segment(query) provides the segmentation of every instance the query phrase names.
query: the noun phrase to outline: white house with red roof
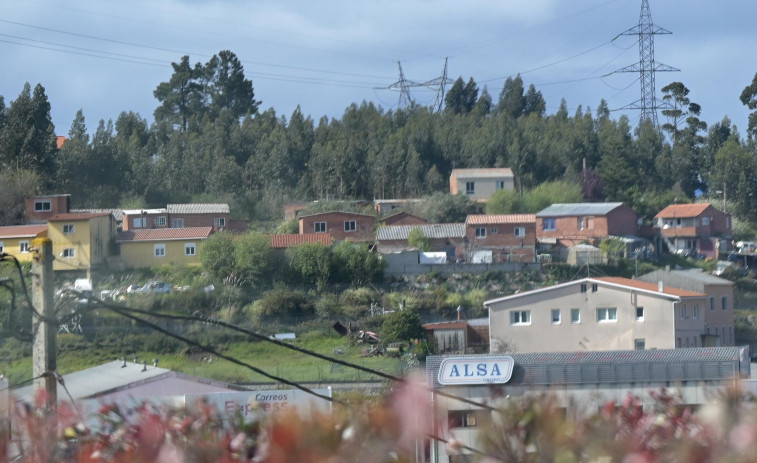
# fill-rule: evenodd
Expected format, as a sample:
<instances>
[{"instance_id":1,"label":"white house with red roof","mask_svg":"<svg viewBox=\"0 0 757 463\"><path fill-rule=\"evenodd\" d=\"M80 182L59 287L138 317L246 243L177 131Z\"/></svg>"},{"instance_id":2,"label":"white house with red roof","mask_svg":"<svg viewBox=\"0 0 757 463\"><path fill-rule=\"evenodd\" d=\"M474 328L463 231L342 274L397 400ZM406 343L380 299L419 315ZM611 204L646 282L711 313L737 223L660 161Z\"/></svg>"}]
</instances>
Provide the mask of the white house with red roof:
<instances>
[{"instance_id":1,"label":"white house with red roof","mask_svg":"<svg viewBox=\"0 0 757 463\"><path fill-rule=\"evenodd\" d=\"M701 256L717 258L721 250L726 251L732 235L732 229L731 216L716 209L709 203L698 203L696 204L675 204L667 206L655 216L655 226L671 252L690 254L694 253Z\"/></svg>"},{"instance_id":2,"label":"white house with red roof","mask_svg":"<svg viewBox=\"0 0 757 463\"><path fill-rule=\"evenodd\" d=\"M618 277L583 278L582 279L486 301L484 305L489 308L491 351L504 350L521 353L534 352L556 352L647 349L665 349L687 347L700 347L714 341L707 333L704 310L710 310L710 296L704 293Z\"/></svg>"}]
</instances>

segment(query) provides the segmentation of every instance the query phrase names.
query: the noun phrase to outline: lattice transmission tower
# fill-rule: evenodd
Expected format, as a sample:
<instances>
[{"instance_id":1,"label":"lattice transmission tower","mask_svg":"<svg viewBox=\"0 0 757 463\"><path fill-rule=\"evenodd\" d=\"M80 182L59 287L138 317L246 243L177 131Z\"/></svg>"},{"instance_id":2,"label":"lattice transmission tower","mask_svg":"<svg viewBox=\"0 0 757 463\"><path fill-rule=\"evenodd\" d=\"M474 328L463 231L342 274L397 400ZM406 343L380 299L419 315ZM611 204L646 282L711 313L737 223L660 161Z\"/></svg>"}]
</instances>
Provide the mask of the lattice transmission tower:
<instances>
[{"instance_id":1,"label":"lattice transmission tower","mask_svg":"<svg viewBox=\"0 0 757 463\"><path fill-rule=\"evenodd\" d=\"M403 72L400 61L398 61L399 73L399 80L385 88L392 90L399 91L400 93L399 97L398 108L405 108L411 105L412 100L409 92L410 87L420 86L420 84L406 79Z\"/></svg>"},{"instance_id":2,"label":"lattice transmission tower","mask_svg":"<svg viewBox=\"0 0 757 463\"><path fill-rule=\"evenodd\" d=\"M421 83L406 79L400 63L398 60L399 76L399 80L386 87L379 87L382 89L388 89L400 92L398 107L403 108L410 106L413 101L410 94L410 88L417 87L425 87L436 91L434 102L432 107L438 111L443 110L445 91L445 87L455 82L447 77L447 58L445 58L443 70L441 76L425 82Z\"/></svg>"},{"instance_id":3,"label":"lattice transmission tower","mask_svg":"<svg viewBox=\"0 0 757 463\"><path fill-rule=\"evenodd\" d=\"M441 112L444 104L445 90L446 85L454 83L455 82L447 77L447 66L448 58L445 57L443 70L441 76L423 83L422 85L433 90L436 89L435 99L432 107L438 112Z\"/></svg>"},{"instance_id":4,"label":"lattice transmission tower","mask_svg":"<svg viewBox=\"0 0 757 463\"><path fill-rule=\"evenodd\" d=\"M639 73L640 79L641 99L625 106L620 109L641 109L640 120L649 119L655 127L658 125L657 110L669 108L667 104L658 105L656 100L655 79L655 72L681 71L680 70L655 61L654 52L654 36L662 34L673 34L669 31L653 24L648 0L642 0L639 24L617 35L614 40L623 35L632 36L638 36L640 61L614 72L630 72Z\"/></svg>"}]
</instances>

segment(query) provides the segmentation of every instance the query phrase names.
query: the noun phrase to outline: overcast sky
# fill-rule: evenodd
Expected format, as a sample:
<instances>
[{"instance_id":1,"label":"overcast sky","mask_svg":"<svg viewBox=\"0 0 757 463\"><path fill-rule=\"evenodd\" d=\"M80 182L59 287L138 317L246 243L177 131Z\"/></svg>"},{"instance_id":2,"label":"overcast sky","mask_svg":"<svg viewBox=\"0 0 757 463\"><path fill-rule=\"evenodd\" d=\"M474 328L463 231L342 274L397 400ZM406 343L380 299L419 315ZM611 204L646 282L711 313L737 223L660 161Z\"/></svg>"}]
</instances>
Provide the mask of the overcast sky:
<instances>
[{"instance_id":1,"label":"overcast sky","mask_svg":"<svg viewBox=\"0 0 757 463\"><path fill-rule=\"evenodd\" d=\"M228 48L240 58L263 110L270 108L288 119L297 105L316 121L323 116L340 118L349 104L370 101L386 110L398 108L399 93L385 88L399 80L398 60L408 80L421 83L440 77L447 56L449 78L472 78L496 100L507 76L521 75L526 86L533 83L546 99L548 113L554 113L564 97L571 115L579 105L595 110L602 98L615 110L640 100L638 74L612 72L640 61L636 36L616 36L639 23L641 0L336 0L332 1L294 0L68 0L64 2L0 1L0 91L7 107L18 95L26 82L45 86L57 134L67 135L76 111L82 108L91 133L100 119L116 119L122 111L135 111L150 122L158 102L152 94L158 84L171 78L171 63L188 54L192 63L208 61L212 55ZM654 37L655 61L681 70L656 73L657 99L661 99L661 88L676 80L689 87L691 100L702 105L702 118L711 125L727 116L743 132L747 124L748 110L738 99L757 71L754 19L757 15L756 0L649 0L653 22L673 33ZM411 96L421 105L431 105L435 92L421 87L411 89ZM638 120L638 111L627 111L634 125Z\"/></svg>"}]
</instances>

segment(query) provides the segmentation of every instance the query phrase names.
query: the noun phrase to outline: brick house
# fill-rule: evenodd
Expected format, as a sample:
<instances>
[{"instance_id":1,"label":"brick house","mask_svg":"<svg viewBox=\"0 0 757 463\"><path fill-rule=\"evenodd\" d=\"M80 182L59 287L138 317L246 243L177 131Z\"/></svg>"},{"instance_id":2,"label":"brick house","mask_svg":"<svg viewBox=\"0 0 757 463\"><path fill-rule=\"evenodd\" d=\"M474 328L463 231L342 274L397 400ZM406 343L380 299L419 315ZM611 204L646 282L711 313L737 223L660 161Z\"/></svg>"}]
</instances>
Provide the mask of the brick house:
<instances>
[{"instance_id":1,"label":"brick house","mask_svg":"<svg viewBox=\"0 0 757 463\"><path fill-rule=\"evenodd\" d=\"M43 195L30 197L25 200L26 223L31 224L37 224L46 223L49 218L59 214L70 212L70 194L58 194L54 195Z\"/></svg>"},{"instance_id":2,"label":"brick house","mask_svg":"<svg viewBox=\"0 0 757 463\"><path fill-rule=\"evenodd\" d=\"M374 242L374 234L375 216L361 213L336 211L332 211L304 216L299 217L299 234L321 233L326 234L330 234L334 241L349 241Z\"/></svg>"},{"instance_id":3,"label":"brick house","mask_svg":"<svg viewBox=\"0 0 757 463\"><path fill-rule=\"evenodd\" d=\"M655 226L658 230L661 238L667 245L670 252L687 253L694 252L699 255L707 257L717 258L720 250L727 250L727 243L731 237L732 231L731 216L716 209L710 203L701 203L697 204L675 204L667 206L655 216Z\"/></svg>"},{"instance_id":4,"label":"brick house","mask_svg":"<svg viewBox=\"0 0 757 463\"><path fill-rule=\"evenodd\" d=\"M568 248L584 242L596 246L604 239L613 236L633 236L638 234L639 227L637 214L630 208L619 202L606 203L571 203L553 204L536 214L536 238L541 243L554 244L558 246Z\"/></svg>"},{"instance_id":5,"label":"brick house","mask_svg":"<svg viewBox=\"0 0 757 463\"><path fill-rule=\"evenodd\" d=\"M498 190L514 190L514 176L511 168L478 168L476 169L453 169L450 176L450 194L464 194L474 200L480 200L485 201Z\"/></svg>"},{"instance_id":6,"label":"brick house","mask_svg":"<svg viewBox=\"0 0 757 463\"><path fill-rule=\"evenodd\" d=\"M398 212L382 218L380 221L382 225L417 225L424 224L428 223L427 220L415 215L404 212Z\"/></svg>"},{"instance_id":7,"label":"brick house","mask_svg":"<svg viewBox=\"0 0 757 463\"><path fill-rule=\"evenodd\" d=\"M491 252L491 262L520 262L531 263L536 261L536 214L508 214L506 215L468 215L465 224L466 229L465 234L467 246L474 252Z\"/></svg>"}]
</instances>

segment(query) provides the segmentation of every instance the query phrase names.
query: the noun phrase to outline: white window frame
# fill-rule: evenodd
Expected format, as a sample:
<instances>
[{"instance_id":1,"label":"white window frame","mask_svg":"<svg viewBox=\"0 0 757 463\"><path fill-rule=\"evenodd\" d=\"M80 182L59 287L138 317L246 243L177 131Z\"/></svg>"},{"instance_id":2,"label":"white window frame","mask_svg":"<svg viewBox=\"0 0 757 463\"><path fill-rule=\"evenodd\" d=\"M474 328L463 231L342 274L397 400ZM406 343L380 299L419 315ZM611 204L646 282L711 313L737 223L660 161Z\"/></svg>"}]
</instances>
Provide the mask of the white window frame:
<instances>
[{"instance_id":1,"label":"white window frame","mask_svg":"<svg viewBox=\"0 0 757 463\"><path fill-rule=\"evenodd\" d=\"M552 231L556 230L556 218L552 217L546 217L542 219L542 227L543 231Z\"/></svg>"},{"instance_id":2,"label":"white window frame","mask_svg":"<svg viewBox=\"0 0 757 463\"><path fill-rule=\"evenodd\" d=\"M513 326L522 326L531 325L531 314L530 310L514 310L510 312L510 324Z\"/></svg>"},{"instance_id":3,"label":"white window frame","mask_svg":"<svg viewBox=\"0 0 757 463\"><path fill-rule=\"evenodd\" d=\"M486 238L487 233L486 232L486 227L476 227L474 231L474 234L476 238Z\"/></svg>"},{"instance_id":4,"label":"white window frame","mask_svg":"<svg viewBox=\"0 0 757 463\"><path fill-rule=\"evenodd\" d=\"M217 228L221 228L226 226L226 221L225 217L218 217L214 218L214 227Z\"/></svg>"},{"instance_id":5,"label":"white window frame","mask_svg":"<svg viewBox=\"0 0 757 463\"><path fill-rule=\"evenodd\" d=\"M184 250L185 248L185 256L195 256L197 251L196 244L194 243L185 243Z\"/></svg>"},{"instance_id":6,"label":"white window frame","mask_svg":"<svg viewBox=\"0 0 757 463\"><path fill-rule=\"evenodd\" d=\"M683 320L687 318L687 308L685 304L683 304L681 305L680 314L680 318Z\"/></svg>"},{"instance_id":7,"label":"white window frame","mask_svg":"<svg viewBox=\"0 0 757 463\"><path fill-rule=\"evenodd\" d=\"M634 350L645 350L645 339L643 338L639 338L641 339L635 339L634 342Z\"/></svg>"},{"instance_id":8,"label":"white window frame","mask_svg":"<svg viewBox=\"0 0 757 463\"><path fill-rule=\"evenodd\" d=\"M22 240L24 241L19 241L19 253L26 253L30 252L30 242L27 240Z\"/></svg>"},{"instance_id":9,"label":"white window frame","mask_svg":"<svg viewBox=\"0 0 757 463\"><path fill-rule=\"evenodd\" d=\"M146 217L137 217L133 219L133 228L140 228L142 229L146 228Z\"/></svg>"},{"instance_id":10,"label":"white window frame","mask_svg":"<svg viewBox=\"0 0 757 463\"><path fill-rule=\"evenodd\" d=\"M64 248L62 252L61 253L61 257L63 258L72 259L70 258L75 258L75 248Z\"/></svg>"},{"instance_id":11,"label":"white window frame","mask_svg":"<svg viewBox=\"0 0 757 463\"><path fill-rule=\"evenodd\" d=\"M326 233L327 231L327 222L314 222L314 233Z\"/></svg>"},{"instance_id":12,"label":"white window frame","mask_svg":"<svg viewBox=\"0 0 757 463\"><path fill-rule=\"evenodd\" d=\"M153 222L155 227L165 227L166 225L166 216L157 216L153 218Z\"/></svg>"},{"instance_id":13,"label":"white window frame","mask_svg":"<svg viewBox=\"0 0 757 463\"><path fill-rule=\"evenodd\" d=\"M580 309L578 308L571 308L571 323L573 324L577 324L581 323Z\"/></svg>"},{"instance_id":14,"label":"white window frame","mask_svg":"<svg viewBox=\"0 0 757 463\"><path fill-rule=\"evenodd\" d=\"M578 222L577 226L578 230L584 230L585 228L585 217L583 216L579 216L577 220Z\"/></svg>"},{"instance_id":15,"label":"white window frame","mask_svg":"<svg viewBox=\"0 0 757 463\"><path fill-rule=\"evenodd\" d=\"M561 311L558 307L557 309L551 309L551 321L553 325L561 324Z\"/></svg>"},{"instance_id":16,"label":"white window frame","mask_svg":"<svg viewBox=\"0 0 757 463\"><path fill-rule=\"evenodd\" d=\"M525 231L525 227L514 227L514 236L517 237L524 237L526 233Z\"/></svg>"},{"instance_id":17,"label":"white window frame","mask_svg":"<svg viewBox=\"0 0 757 463\"><path fill-rule=\"evenodd\" d=\"M702 226L708 226L710 223L710 217L706 217L706 216L701 218L701 222Z\"/></svg>"},{"instance_id":18,"label":"white window frame","mask_svg":"<svg viewBox=\"0 0 757 463\"><path fill-rule=\"evenodd\" d=\"M347 220L349 221L344 221L344 231L347 232L355 232L357 227L356 225L357 225L355 220Z\"/></svg>"},{"instance_id":19,"label":"white window frame","mask_svg":"<svg viewBox=\"0 0 757 463\"><path fill-rule=\"evenodd\" d=\"M35 200L34 203L34 212L50 212L52 209L52 201L50 200Z\"/></svg>"},{"instance_id":20,"label":"white window frame","mask_svg":"<svg viewBox=\"0 0 757 463\"><path fill-rule=\"evenodd\" d=\"M184 228L184 220L183 218L179 218L177 219L172 219L171 222L171 228Z\"/></svg>"},{"instance_id":21,"label":"white window frame","mask_svg":"<svg viewBox=\"0 0 757 463\"><path fill-rule=\"evenodd\" d=\"M162 258L166 257L166 248L165 244L155 244L154 247L154 257L158 258Z\"/></svg>"},{"instance_id":22,"label":"white window frame","mask_svg":"<svg viewBox=\"0 0 757 463\"><path fill-rule=\"evenodd\" d=\"M491 234L493 235L498 234L498 228L496 227L492 227L490 231Z\"/></svg>"},{"instance_id":23,"label":"white window frame","mask_svg":"<svg viewBox=\"0 0 757 463\"><path fill-rule=\"evenodd\" d=\"M71 234L75 233L75 224L64 224L63 227L63 233L66 234Z\"/></svg>"},{"instance_id":24,"label":"white window frame","mask_svg":"<svg viewBox=\"0 0 757 463\"><path fill-rule=\"evenodd\" d=\"M617 308L615 307L599 307L596 309L597 321L599 323L615 323L618 321Z\"/></svg>"},{"instance_id":25,"label":"white window frame","mask_svg":"<svg viewBox=\"0 0 757 463\"><path fill-rule=\"evenodd\" d=\"M496 182L495 189L497 190L501 190L505 189L505 183L507 183L503 180L497 180Z\"/></svg>"},{"instance_id":26,"label":"white window frame","mask_svg":"<svg viewBox=\"0 0 757 463\"><path fill-rule=\"evenodd\" d=\"M466 194L469 195L474 195L475 193L475 182L473 181L467 181L466 184Z\"/></svg>"}]
</instances>

